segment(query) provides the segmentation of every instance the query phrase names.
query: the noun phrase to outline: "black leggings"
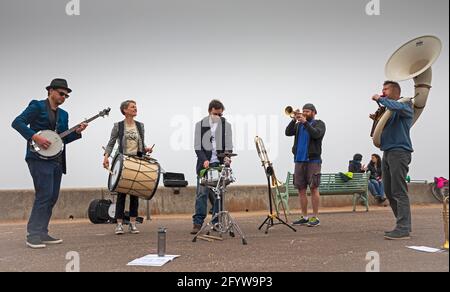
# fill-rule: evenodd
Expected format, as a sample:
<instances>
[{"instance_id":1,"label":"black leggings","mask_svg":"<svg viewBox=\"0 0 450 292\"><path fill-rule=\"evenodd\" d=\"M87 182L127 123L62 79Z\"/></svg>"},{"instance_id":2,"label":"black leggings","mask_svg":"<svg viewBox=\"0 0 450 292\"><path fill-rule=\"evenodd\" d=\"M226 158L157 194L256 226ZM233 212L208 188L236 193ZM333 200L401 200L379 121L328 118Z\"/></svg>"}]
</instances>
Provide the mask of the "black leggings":
<instances>
[{"instance_id":1,"label":"black leggings","mask_svg":"<svg viewBox=\"0 0 450 292\"><path fill-rule=\"evenodd\" d=\"M126 198L127 195L122 193L117 194L116 213L116 219L120 219L120 220L124 219L124 215ZM139 198L135 196L130 195L130 205L129 216L132 218L138 217L139 202Z\"/></svg>"}]
</instances>

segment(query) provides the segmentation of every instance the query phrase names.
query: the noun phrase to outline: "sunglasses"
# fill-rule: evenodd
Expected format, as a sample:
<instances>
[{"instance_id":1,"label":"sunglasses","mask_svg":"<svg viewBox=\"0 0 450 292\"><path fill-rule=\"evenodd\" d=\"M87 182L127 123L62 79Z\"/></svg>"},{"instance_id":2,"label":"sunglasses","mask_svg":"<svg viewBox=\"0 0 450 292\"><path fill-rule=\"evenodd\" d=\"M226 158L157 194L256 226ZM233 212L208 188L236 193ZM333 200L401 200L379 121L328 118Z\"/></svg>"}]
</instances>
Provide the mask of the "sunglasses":
<instances>
[{"instance_id":1,"label":"sunglasses","mask_svg":"<svg viewBox=\"0 0 450 292\"><path fill-rule=\"evenodd\" d=\"M59 93L58 94L62 97L65 97L66 99L70 97L70 95L69 95L64 92L57 90L55 91Z\"/></svg>"},{"instance_id":2,"label":"sunglasses","mask_svg":"<svg viewBox=\"0 0 450 292\"><path fill-rule=\"evenodd\" d=\"M217 116L221 117L224 115L221 113L212 113L213 116Z\"/></svg>"}]
</instances>

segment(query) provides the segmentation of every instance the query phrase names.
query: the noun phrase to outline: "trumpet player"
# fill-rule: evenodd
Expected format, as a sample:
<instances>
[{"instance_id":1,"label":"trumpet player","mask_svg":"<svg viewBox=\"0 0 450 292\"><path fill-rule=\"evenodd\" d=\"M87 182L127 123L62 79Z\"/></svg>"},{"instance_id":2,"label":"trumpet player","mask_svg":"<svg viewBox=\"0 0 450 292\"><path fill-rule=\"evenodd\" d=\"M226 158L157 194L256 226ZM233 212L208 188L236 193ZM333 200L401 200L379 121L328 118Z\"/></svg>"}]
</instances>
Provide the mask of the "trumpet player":
<instances>
[{"instance_id":1,"label":"trumpet player","mask_svg":"<svg viewBox=\"0 0 450 292\"><path fill-rule=\"evenodd\" d=\"M286 129L286 136L290 137L295 136L295 141L292 150L294 155L295 163L294 185L299 191L300 204L302 213L300 218L292 224L295 225L304 225L310 227L320 227L319 212L320 197L319 188L321 176L322 155L322 143L326 130L326 126L324 122L316 119L317 111L314 105L309 103L304 106L302 112L298 110L291 115L293 118ZM310 187L312 199L313 213L311 217L308 216L308 210L307 189L308 185Z\"/></svg>"}]
</instances>

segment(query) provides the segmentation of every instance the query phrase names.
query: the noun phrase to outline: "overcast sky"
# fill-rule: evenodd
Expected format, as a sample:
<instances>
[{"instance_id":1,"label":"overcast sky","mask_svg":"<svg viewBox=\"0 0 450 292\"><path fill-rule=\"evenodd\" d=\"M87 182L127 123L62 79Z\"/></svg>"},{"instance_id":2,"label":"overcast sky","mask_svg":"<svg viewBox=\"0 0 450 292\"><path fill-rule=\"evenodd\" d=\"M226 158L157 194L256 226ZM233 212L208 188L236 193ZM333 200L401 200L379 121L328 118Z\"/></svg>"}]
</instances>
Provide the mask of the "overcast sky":
<instances>
[{"instance_id":1,"label":"overcast sky","mask_svg":"<svg viewBox=\"0 0 450 292\"><path fill-rule=\"evenodd\" d=\"M1 0L0 5L0 122L2 136L0 178L0 189L30 189L32 183L24 158L26 144L22 137L10 127L11 121L34 99L45 99L45 88L54 77L66 78L74 92L63 108L69 112L71 125L90 117L107 106L113 108L111 117L91 123L83 139L68 146L68 173L63 182L63 187L105 187L108 173L102 169L102 146L107 143L113 123L123 119L118 108L122 101L130 98L137 101L139 112L138 120L145 123L147 145L156 144L154 155L166 171L184 172L192 185L195 178L195 155L193 149L193 124L206 115L209 101L213 98L220 98L226 106L225 116L233 123L237 156L233 166L239 184L265 184L265 178L253 141L255 134L263 137L279 177L284 180L287 171L293 171L292 138L284 137L284 130L290 119L282 115L287 104L298 108L309 101L315 104L328 129L323 147L323 172L344 172L354 153L363 153L365 162L377 150L372 144L369 134L372 123L367 116L378 108L369 98L379 92L385 78L384 65L392 53L404 43L416 37L431 34L440 37L444 46L442 55L434 66L434 81L427 108L411 133L415 150L410 173L413 179L431 179L435 176L449 176L449 6L449 0L381 0L381 16L367 16L365 7L369 0L186 0L81 0L81 16L66 16L65 7L69 0ZM413 96L413 81L402 82L405 96Z\"/></svg>"}]
</instances>

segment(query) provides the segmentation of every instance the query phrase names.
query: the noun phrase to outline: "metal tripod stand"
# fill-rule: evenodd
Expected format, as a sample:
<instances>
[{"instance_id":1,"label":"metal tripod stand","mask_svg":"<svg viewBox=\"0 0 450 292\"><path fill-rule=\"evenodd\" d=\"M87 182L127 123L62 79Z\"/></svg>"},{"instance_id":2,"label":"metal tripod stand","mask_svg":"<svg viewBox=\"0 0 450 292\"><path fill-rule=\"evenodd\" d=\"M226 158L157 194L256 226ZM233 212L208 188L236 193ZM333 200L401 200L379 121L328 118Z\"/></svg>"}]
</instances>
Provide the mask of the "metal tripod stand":
<instances>
[{"instance_id":1,"label":"metal tripod stand","mask_svg":"<svg viewBox=\"0 0 450 292\"><path fill-rule=\"evenodd\" d=\"M225 208L225 204L224 195L225 195L227 186L231 183L235 182L235 179L232 174L232 170L229 166L225 165L221 172L216 186L207 186L216 194L216 204L218 204L218 211L206 225L197 233L193 239L193 242L196 242L198 238L210 241L219 240L223 240L223 235L228 234L234 238L238 234L242 239L242 244L247 246L247 241L240 227ZM219 233L219 237L210 236L211 231ZM201 235L205 232L206 235Z\"/></svg>"},{"instance_id":2,"label":"metal tripod stand","mask_svg":"<svg viewBox=\"0 0 450 292\"><path fill-rule=\"evenodd\" d=\"M279 217L277 213L273 211L273 202L272 204L273 198L271 181L272 179L272 174L271 174L273 170L270 166L266 170L267 179L268 183L269 205L269 214L265 220L265 221L260 225L259 230L261 230L265 224L266 226L265 234L268 234L269 229L274 226L277 225L284 225L286 226L295 232L298 231L283 220ZM279 222L275 223L275 221L276 220Z\"/></svg>"},{"instance_id":3,"label":"metal tripod stand","mask_svg":"<svg viewBox=\"0 0 450 292\"><path fill-rule=\"evenodd\" d=\"M261 230L265 224L266 226L265 232L267 235L270 228L276 225L284 225L291 229L294 232L298 231L287 223L287 216L285 207L283 202L282 206L284 214L286 221L282 220L279 216L279 212L274 212L273 208L274 202L274 197L272 192L272 188L278 188L281 183L277 180L273 166L269 159L263 140L262 140L258 135L255 139L256 148L266 175L268 187L269 213L267 217L264 222L260 225L259 230ZM277 223L274 221L277 220Z\"/></svg>"}]
</instances>

